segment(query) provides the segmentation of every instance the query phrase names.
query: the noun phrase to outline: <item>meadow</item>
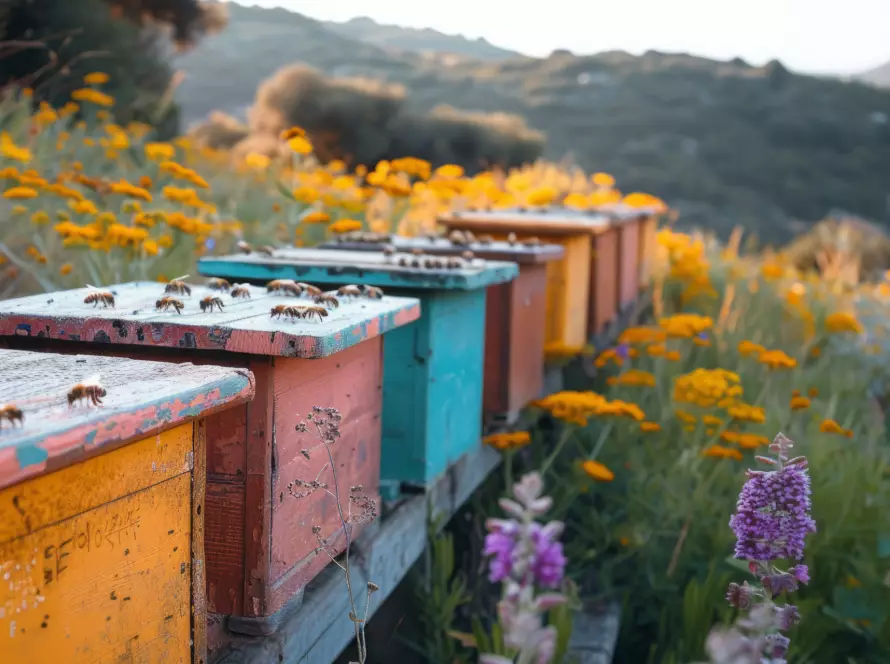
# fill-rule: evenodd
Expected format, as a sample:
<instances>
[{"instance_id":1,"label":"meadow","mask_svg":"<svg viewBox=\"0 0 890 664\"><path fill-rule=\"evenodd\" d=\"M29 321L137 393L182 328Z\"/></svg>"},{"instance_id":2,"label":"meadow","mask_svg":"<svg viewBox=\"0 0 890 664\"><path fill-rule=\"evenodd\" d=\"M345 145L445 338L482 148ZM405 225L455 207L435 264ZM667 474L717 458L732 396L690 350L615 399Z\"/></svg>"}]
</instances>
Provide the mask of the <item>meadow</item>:
<instances>
[{"instance_id":1,"label":"meadow","mask_svg":"<svg viewBox=\"0 0 890 664\"><path fill-rule=\"evenodd\" d=\"M703 659L705 640L713 625L735 617L724 597L728 583L748 569L732 556L734 537L728 523L746 472L778 432L786 433L809 460L816 532L807 539L806 559L811 579L797 596L802 622L791 630L790 662L873 663L890 661L890 538L887 437L887 321L890 281L860 282L856 256L839 247L820 256L820 270L805 274L792 268L781 252L744 250L741 228L723 245L704 233L675 233L665 213L651 291L651 316L587 358L598 370L587 390L554 393L529 406L520 431L493 435L486 441L504 455L503 475L496 478L498 496L525 472L538 472L553 503L546 516L565 522L564 547L573 598L589 601L617 597L624 609L616 662L679 664ZM101 91L106 75L95 72L64 108L32 107L27 89L0 101L0 298L143 279L163 281L194 272L198 256L236 252L239 244L310 246L337 233L363 229L412 235L434 232L436 214L458 208L562 205L590 210L619 201L634 206L664 205L651 194L620 192L612 176L546 162L468 176L457 165L438 166L410 157L353 169L341 162L319 163L309 137L297 127L280 136L290 150L283 160L253 152L237 159L184 138L154 142L149 126L114 124L114 100ZM470 629L459 613L432 623L427 635L454 661L472 661L473 646L496 618L493 608L466 603L476 620L475 638L455 639L452 632ZM446 586L477 582L459 570L447 573ZM483 501L478 523L498 508Z\"/></svg>"}]
</instances>

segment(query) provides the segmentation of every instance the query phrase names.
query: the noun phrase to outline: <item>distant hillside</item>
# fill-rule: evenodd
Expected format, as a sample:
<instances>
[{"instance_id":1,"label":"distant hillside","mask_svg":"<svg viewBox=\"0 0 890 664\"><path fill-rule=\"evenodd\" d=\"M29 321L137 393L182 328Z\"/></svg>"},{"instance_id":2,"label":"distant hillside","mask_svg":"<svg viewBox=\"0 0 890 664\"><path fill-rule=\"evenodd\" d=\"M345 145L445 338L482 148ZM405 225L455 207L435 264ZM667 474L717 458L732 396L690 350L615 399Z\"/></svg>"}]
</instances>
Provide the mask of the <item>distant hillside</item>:
<instances>
[{"instance_id":1,"label":"distant hillside","mask_svg":"<svg viewBox=\"0 0 890 664\"><path fill-rule=\"evenodd\" d=\"M890 87L890 62L868 71L862 74L857 77L859 80L883 87Z\"/></svg>"},{"instance_id":2,"label":"distant hillside","mask_svg":"<svg viewBox=\"0 0 890 664\"><path fill-rule=\"evenodd\" d=\"M887 224L890 188L890 92L859 83L796 75L777 62L754 68L739 58L725 63L687 55L650 52L638 57L620 51L580 57L561 50L544 59L519 56L496 61L397 51L350 38L317 21L292 12L231 5L231 21L224 33L204 39L195 50L173 62L188 75L177 94L186 121L197 121L216 108L239 116L251 104L257 85L282 66L299 60L334 76L364 76L403 84L409 91L408 104L421 113L441 103L468 110L516 112L547 136L546 156L557 160L569 155L584 168L609 170L626 191L643 190L658 194L680 210L687 222L710 227L725 235L738 223L771 241L782 241L836 207Z\"/></svg>"},{"instance_id":3,"label":"distant hillside","mask_svg":"<svg viewBox=\"0 0 890 664\"><path fill-rule=\"evenodd\" d=\"M483 38L471 40L461 35L448 35L432 29L417 29L379 24L368 17L358 17L345 23L323 22L324 27L339 35L375 46L403 51L426 52L461 55L483 60L500 60L520 55L519 53L495 46Z\"/></svg>"}]
</instances>

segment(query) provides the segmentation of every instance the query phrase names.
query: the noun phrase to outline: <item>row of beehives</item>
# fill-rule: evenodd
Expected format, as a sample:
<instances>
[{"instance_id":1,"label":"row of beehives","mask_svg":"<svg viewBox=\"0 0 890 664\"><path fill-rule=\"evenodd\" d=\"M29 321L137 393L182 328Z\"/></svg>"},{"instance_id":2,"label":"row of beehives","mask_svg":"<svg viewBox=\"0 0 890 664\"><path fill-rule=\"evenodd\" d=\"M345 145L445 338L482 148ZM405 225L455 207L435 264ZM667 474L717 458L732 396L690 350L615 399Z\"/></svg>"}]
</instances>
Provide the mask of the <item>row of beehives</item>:
<instances>
[{"instance_id":1,"label":"row of beehives","mask_svg":"<svg viewBox=\"0 0 890 664\"><path fill-rule=\"evenodd\" d=\"M198 271L211 278L205 285L134 283L48 294L0 302L0 410L0 562L5 584L0 589L0 661L112 661L131 652L137 661L202 661L206 643L219 646L229 631L264 635L277 625L277 612L298 601L306 585L331 559L317 553L320 535L334 552L342 549L337 508L333 490L310 490L333 461L344 506L356 490L373 509L378 495L396 499L404 488L429 486L463 456L480 448L484 416L509 416L542 394L545 343L579 347L614 319L646 282L655 228L654 216L637 211L620 219L578 214L480 213L441 220L452 232L443 238L404 238L358 234L318 249L283 249L201 260ZM310 416L329 418L334 407L337 442L319 451ZM226 622L211 620L208 634L205 614L230 616Z\"/></svg>"}]
</instances>

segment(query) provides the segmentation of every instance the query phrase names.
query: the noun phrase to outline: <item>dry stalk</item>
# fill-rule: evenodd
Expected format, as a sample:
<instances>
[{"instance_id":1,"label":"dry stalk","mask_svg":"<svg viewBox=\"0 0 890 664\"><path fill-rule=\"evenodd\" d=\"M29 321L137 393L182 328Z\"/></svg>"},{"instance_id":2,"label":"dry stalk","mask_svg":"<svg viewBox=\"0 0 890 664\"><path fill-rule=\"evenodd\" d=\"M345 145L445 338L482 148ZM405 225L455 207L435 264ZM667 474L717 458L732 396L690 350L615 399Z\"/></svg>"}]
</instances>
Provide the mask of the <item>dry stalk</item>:
<instances>
[{"instance_id":1,"label":"dry stalk","mask_svg":"<svg viewBox=\"0 0 890 664\"><path fill-rule=\"evenodd\" d=\"M324 553L344 574L349 600L349 618L353 625L358 652L359 664L367 662L367 648L365 638L365 628L369 611L371 594L379 588L371 581L367 582L364 609L360 616L356 602L350 565L350 554L353 530L357 525L374 520L377 516L377 501L364 494L362 485L350 486L346 511L341 501L335 462L331 448L340 437L340 422L342 418L337 409L314 406L307 418L296 426L297 433L308 433L312 425L320 443L299 452L307 459L311 459L313 451L323 447L328 460L313 480L295 479L288 484L288 494L297 499L303 499L320 490L332 497L336 502L339 520L339 528L324 539L321 526L313 524L312 531L317 541L316 554ZM337 552L332 546L342 533L345 540L342 562L337 559ZM330 469L330 485L321 479L326 469Z\"/></svg>"}]
</instances>

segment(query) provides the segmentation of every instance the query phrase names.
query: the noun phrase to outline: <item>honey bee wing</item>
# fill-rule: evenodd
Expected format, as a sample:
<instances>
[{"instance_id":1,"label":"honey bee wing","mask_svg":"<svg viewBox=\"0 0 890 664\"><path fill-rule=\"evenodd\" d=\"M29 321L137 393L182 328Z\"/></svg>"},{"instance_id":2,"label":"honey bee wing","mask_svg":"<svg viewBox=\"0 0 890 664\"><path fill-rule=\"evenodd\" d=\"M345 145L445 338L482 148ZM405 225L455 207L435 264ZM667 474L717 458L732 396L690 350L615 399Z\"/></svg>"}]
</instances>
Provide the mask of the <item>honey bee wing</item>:
<instances>
[{"instance_id":1,"label":"honey bee wing","mask_svg":"<svg viewBox=\"0 0 890 664\"><path fill-rule=\"evenodd\" d=\"M100 384L100 380L101 376L98 374L89 377L82 381L81 380L81 384L87 386L96 386Z\"/></svg>"},{"instance_id":2,"label":"honey bee wing","mask_svg":"<svg viewBox=\"0 0 890 664\"><path fill-rule=\"evenodd\" d=\"M173 282L181 281L190 277L189 273L185 275L181 276L171 280Z\"/></svg>"}]
</instances>

